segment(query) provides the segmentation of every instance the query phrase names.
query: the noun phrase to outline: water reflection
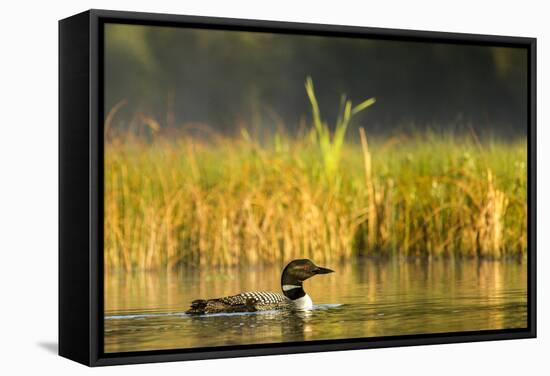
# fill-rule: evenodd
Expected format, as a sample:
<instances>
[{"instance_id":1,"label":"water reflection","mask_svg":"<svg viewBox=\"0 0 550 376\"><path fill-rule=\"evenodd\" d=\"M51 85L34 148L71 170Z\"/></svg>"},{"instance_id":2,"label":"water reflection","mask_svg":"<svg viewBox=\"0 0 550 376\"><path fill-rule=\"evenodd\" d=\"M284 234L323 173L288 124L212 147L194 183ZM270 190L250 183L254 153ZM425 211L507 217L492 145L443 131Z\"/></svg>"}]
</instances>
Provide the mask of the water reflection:
<instances>
[{"instance_id":1,"label":"water reflection","mask_svg":"<svg viewBox=\"0 0 550 376\"><path fill-rule=\"evenodd\" d=\"M179 270L172 273L107 274L105 278L105 352L166 349L343 338L351 338L408 334L525 327L527 322L526 294L527 274L525 265L512 262L442 261L369 261L351 264L327 265L337 272L307 281L304 287L315 303L315 310L308 312L264 312L253 314L240 314L201 316L188 316L183 313L193 299L228 295L243 291L257 290L278 291L281 265L251 269L199 270Z\"/></svg>"}]
</instances>

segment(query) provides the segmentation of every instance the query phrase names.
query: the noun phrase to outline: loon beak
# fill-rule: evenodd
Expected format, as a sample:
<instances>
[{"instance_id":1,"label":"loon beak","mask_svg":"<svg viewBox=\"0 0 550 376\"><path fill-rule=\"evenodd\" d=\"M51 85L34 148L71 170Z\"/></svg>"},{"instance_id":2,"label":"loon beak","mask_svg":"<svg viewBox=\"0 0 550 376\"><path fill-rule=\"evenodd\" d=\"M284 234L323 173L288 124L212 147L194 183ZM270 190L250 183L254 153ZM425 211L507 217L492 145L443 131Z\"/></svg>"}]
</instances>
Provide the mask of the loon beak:
<instances>
[{"instance_id":1,"label":"loon beak","mask_svg":"<svg viewBox=\"0 0 550 376\"><path fill-rule=\"evenodd\" d=\"M326 274L334 272L333 270L327 268L321 267L315 267L317 268L313 271L317 274Z\"/></svg>"}]
</instances>

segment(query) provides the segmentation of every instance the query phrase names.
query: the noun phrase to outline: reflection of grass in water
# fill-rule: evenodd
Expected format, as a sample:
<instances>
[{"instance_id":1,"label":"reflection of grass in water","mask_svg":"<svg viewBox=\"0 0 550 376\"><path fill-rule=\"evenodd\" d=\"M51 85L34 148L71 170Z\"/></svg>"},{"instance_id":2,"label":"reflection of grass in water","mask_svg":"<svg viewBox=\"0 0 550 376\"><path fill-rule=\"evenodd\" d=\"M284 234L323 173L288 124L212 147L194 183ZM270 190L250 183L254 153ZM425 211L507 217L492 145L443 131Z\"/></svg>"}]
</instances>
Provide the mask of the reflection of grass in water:
<instances>
[{"instance_id":1,"label":"reflection of grass in water","mask_svg":"<svg viewBox=\"0 0 550 376\"><path fill-rule=\"evenodd\" d=\"M105 351L129 351L214 346L229 344L259 343L346 338L527 327L527 299L527 268L525 263L467 260L456 262L445 260L428 262L418 259L411 261L392 259L371 258L348 262L332 262L328 265L335 269L336 273L306 281L306 290L315 304L338 303L344 306L306 312L298 316L287 311L190 317L182 314L193 299L228 295L243 291L260 290L279 291L281 265L236 268L184 267L167 272L110 273L106 276L105 293L105 316L161 314L160 315L129 320L122 318L105 320ZM235 276L231 281L203 281L202 275L220 269ZM237 328L243 322L245 327Z\"/></svg>"},{"instance_id":2,"label":"reflection of grass in water","mask_svg":"<svg viewBox=\"0 0 550 376\"><path fill-rule=\"evenodd\" d=\"M360 255L445 256L522 256L526 249L526 142L486 144L482 150L466 139L441 138L424 135L415 139L371 142L368 157L372 159L371 173L365 174L365 149L354 143L345 144L334 180L326 179L315 140L308 137L293 139L278 136L284 151L243 138L231 139L218 136L212 143L183 135L171 140L159 137L150 142L128 135L123 138L107 141L105 147L105 261L107 267L142 268L170 267L179 262L208 265L230 265L239 263L271 262L309 256L318 263Z\"/></svg>"}]
</instances>

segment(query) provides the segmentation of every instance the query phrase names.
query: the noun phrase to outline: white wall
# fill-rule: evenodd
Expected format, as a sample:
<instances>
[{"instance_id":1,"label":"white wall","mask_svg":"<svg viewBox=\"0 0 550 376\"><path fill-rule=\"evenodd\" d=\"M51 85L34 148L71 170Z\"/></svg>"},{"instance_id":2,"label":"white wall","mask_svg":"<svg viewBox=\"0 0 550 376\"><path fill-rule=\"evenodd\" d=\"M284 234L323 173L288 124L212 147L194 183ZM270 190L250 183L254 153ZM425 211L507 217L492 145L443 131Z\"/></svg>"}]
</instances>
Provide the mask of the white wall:
<instances>
[{"instance_id":1,"label":"white wall","mask_svg":"<svg viewBox=\"0 0 550 376\"><path fill-rule=\"evenodd\" d=\"M382 375L387 374L457 375L472 374L518 375L531 371L539 375L549 370L548 286L549 280L548 250L549 242L547 237L549 200L545 194L550 190L550 180L544 170L550 163L549 150L542 148L550 139L547 123L548 106L550 27L544 1L436 1L411 0L395 1L273 1L177 1L155 0L110 1L98 0L62 3L10 1L3 4L0 39L0 88L2 95L0 107L0 232L2 239L0 246L0 328L0 372L5 375L22 374L31 371L73 375L93 373L138 375L156 373L165 375L214 374L294 374L337 375L341 373ZM538 50L539 188L538 208L539 214L539 339L312 354L104 368L92 370L55 356L53 352L57 335L57 20L88 8L99 8L321 23L358 25L397 28L528 36L539 38Z\"/></svg>"}]
</instances>

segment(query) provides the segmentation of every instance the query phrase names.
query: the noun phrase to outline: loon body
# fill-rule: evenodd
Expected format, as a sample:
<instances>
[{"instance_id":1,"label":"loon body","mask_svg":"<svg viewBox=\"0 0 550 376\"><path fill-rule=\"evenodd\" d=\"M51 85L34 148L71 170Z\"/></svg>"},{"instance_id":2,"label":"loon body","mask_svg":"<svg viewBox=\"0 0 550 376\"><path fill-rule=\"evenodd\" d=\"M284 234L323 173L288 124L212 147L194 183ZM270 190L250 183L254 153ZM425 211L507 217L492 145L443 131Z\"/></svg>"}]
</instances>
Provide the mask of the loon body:
<instances>
[{"instance_id":1,"label":"loon body","mask_svg":"<svg viewBox=\"0 0 550 376\"><path fill-rule=\"evenodd\" d=\"M311 309L313 305L312 300L303 289L303 281L317 274L325 274L333 272L333 270L317 266L311 261L307 259L299 259L291 261L284 269L281 276L281 285L282 293L266 292L245 292L235 295L205 300L201 299L192 302L187 314L231 313L234 312L250 312L282 309L305 310Z\"/></svg>"}]
</instances>

